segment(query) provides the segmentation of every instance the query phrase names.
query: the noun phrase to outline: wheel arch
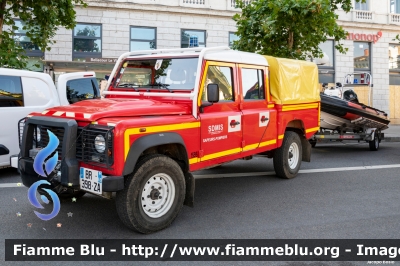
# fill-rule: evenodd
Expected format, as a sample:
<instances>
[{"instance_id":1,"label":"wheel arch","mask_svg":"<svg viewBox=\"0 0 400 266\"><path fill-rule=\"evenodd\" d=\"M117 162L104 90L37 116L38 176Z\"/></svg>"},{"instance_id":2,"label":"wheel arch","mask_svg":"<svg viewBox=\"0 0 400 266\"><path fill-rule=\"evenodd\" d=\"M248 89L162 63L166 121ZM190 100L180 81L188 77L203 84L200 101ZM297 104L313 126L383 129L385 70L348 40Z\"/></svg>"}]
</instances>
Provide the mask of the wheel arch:
<instances>
[{"instance_id":1,"label":"wheel arch","mask_svg":"<svg viewBox=\"0 0 400 266\"><path fill-rule=\"evenodd\" d=\"M152 134L141 137L136 140L130 147L124 166L123 175L125 176L133 172L138 161L141 156L149 154L157 153L166 155L177 161L181 167L184 173L188 172L189 170L188 156L185 143L180 135L176 133L172 132L159 132L161 133Z\"/></svg>"},{"instance_id":2,"label":"wheel arch","mask_svg":"<svg viewBox=\"0 0 400 266\"><path fill-rule=\"evenodd\" d=\"M309 162L311 161L311 149L312 147L308 140L306 139L305 134L305 127L303 122L304 121L296 119L298 120L293 120L288 123L286 127L285 131L291 131L296 132L299 136L301 141L302 147L302 161Z\"/></svg>"}]
</instances>

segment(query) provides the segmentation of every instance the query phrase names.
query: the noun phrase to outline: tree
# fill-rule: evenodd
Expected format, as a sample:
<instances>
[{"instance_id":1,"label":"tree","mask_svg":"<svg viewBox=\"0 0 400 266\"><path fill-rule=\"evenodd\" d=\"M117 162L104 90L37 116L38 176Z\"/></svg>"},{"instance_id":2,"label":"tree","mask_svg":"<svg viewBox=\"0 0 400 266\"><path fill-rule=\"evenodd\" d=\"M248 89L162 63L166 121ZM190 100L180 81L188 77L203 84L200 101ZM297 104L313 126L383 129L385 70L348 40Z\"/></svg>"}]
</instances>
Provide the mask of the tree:
<instances>
[{"instance_id":1,"label":"tree","mask_svg":"<svg viewBox=\"0 0 400 266\"><path fill-rule=\"evenodd\" d=\"M286 58L305 59L308 55L316 58L320 58L324 55L318 45L326 41L328 37L333 37L336 42L335 49L344 54L347 50L339 41L347 38L347 33L342 27L337 24L338 15L334 13L340 6L345 12L349 12L352 7L352 0L255 0L246 5L242 1L238 0L238 5L242 10L242 14L236 14L233 18L237 24L237 34L240 39L234 42L233 47L235 49ZM365 0L355 0L359 1L365 2Z\"/></svg>"},{"instance_id":2,"label":"tree","mask_svg":"<svg viewBox=\"0 0 400 266\"><path fill-rule=\"evenodd\" d=\"M16 68L24 68L27 64L27 57L23 46L21 46L14 32L20 30L26 31L26 35L29 39L32 46L39 47L43 51L50 51L50 46L56 42L52 40L59 26L63 26L67 29L72 29L76 26L75 17L74 4L79 4L86 8L87 4L80 0L14 0L0 0L0 66ZM14 18L19 19L22 23L22 29L16 26Z\"/></svg>"}]
</instances>

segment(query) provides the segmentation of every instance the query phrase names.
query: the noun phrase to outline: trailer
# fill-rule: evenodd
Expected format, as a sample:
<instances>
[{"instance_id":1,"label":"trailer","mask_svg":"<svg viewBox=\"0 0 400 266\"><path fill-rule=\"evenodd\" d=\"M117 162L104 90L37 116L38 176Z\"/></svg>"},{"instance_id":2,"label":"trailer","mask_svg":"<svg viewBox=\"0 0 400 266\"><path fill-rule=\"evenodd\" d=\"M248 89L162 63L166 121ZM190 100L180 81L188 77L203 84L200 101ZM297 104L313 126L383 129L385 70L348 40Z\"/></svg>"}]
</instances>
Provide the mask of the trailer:
<instances>
[{"instance_id":1,"label":"trailer","mask_svg":"<svg viewBox=\"0 0 400 266\"><path fill-rule=\"evenodd\" d=\"M365 141L369 143L370 150L375 151L379 150L379 145L384 136L383 130L387 129L390 122L385 112L372 107L372 90L373 86L371 74L366 72L355 72L345 75L343 83L336 83L336 86L328 88L327 84L323 84L323 91L321 95L320 129L310 140L312 147L316 146L317 142L348 141L346 140L361 141ZM359 102L357 94L353 88L366 88L367 105Z\"/></svg>"}]
</instances>

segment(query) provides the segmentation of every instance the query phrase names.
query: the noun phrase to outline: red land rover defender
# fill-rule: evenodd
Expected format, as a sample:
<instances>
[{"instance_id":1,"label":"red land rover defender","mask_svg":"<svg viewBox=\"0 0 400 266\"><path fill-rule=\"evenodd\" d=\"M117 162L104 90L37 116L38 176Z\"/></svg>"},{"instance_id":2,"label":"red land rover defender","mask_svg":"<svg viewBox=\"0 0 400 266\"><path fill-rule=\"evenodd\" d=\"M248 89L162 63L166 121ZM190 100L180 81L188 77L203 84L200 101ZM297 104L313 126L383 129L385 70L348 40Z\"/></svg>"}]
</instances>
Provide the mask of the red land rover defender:
<instances>
[{"instance_id":1,"label":"red land rover defender","mask_svg":"<svg viewBox=\"0 0 400 266\"><path fill-rule=\"evenodd\" d=\"M292 178L297 175L302 161L310 161L311 147L308 140L319 128L319 116L320 100L317 68L315 64L303 61L276 58L232 50L226 47L216 47L130 52L120 56L108 81L103 99L84 101L67 106L54 107L41 113L32 113L27 117L21 141L21 155L19 166L23 184L28 187L42 178L35 173L33 166L35 154L49 143L48 129L61 140L57 149L59 157L58 164L47 180L51 182L51 188L61 197L69 198L82 196L86 192L109 198L116 192L115 202L119 216L125 225L141 233L149 233L168 227L177 216L184 204L193 206L195 182L191 172L238 159L260 155L272 158L277 177ZM40 133L40 141L35 135Z\"/></svg>"}]
</instances>

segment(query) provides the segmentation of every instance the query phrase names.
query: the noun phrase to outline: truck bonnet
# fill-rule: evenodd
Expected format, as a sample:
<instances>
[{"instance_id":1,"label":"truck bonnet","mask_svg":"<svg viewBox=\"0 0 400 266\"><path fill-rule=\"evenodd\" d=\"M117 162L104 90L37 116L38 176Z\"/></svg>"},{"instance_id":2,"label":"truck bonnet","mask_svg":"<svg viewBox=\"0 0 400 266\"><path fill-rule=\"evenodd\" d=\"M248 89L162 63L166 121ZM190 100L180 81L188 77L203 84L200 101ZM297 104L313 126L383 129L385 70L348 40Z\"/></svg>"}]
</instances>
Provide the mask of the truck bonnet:
<instances>
[{"instance_id":1,"label":"truck bonnet","mask_svg":"<svg viewBox=\"0 0 400 266\"><path fill-rule=\"evenodd\" d=\"M126 117L156 115L180 115L191 114L191 106L184 104L178 104L175 102L163 102L151 99L101 99L97 100L91 100L83 101L67 106L60 106L48 109L41 113L42 115L69 118L74 118L80 121L95 121L102 118L113 117Z\"/></svg>"}]
</instances>

